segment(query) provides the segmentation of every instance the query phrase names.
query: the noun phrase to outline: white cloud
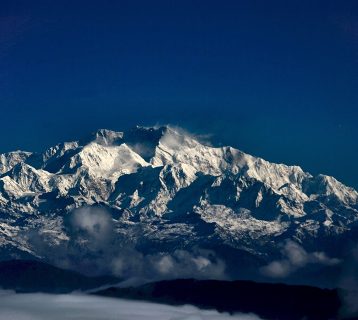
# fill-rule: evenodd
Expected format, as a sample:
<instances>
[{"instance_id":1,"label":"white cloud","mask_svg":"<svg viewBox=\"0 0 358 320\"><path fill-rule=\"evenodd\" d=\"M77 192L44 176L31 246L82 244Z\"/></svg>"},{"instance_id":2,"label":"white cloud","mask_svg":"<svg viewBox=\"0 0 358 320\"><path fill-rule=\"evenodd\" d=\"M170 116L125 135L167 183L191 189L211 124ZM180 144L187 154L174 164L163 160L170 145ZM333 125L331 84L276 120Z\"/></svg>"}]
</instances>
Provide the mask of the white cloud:
<instances>
[{"instance_id":1,"label":"white cloud","mask_svg":"<svg viewBox=\"0 0 358 320\"><path fill-rule=\"evenodd\" d=\"M281 251L283 258L280 260L273 261L267 265L261 268L261 272L266 275L270 277L277 278L282 278L286 277L297 270L309 264L335 265L340 263L340 259L332 258L328 257L324 252L313 252L309 253L302 247L294 241L288 240L284 245Z\"/></svg>"},{"instance_id":2,"label":"white cloud","mask_svg":"<svg viewBox=\"0 0 358 320\"><path fill-rule=\"evenodd\" d=\"M287 276L293 271L289 261L285 260L280 260L282 261L274 261L270 263L266 266L261 269L261 270L264 274L273 278L283 278Z\"/></svg>"},{"instance_id":3,"label":"white cloud","mask_svg":"<svg viewBox=\"0 0 358 320\"><path fill-rule=\"evenodd\" d=\"M195 248L191 251L181 250L176 250L171 253L161 253L144 255L136 250L127 248L126 250L122 250L113 260L112 265L112 269L114 274L122 278L141 278L146 281L149 280L154 280L180 278L189 278L226 279L225 268L225 262L218 258L213 251Z\"/></svg>"},{"instance_id":4,"label":"white cloud","mask_svg":"<svg viewBox=\"0 0 358 320\"><path fill-rule=\"evenodd\" d=\"M170 273L174 268L175 267L174 264L173 258L169 256L162 256L158 261L156 265L157 268L160 273L165 275Z\"/></svg>"},{"instance_id":5,"label":"white cloud","mask_svg":"<svg viewBox=\"0 0 358 320\"><path fill-rule=\"evenodd\" d=\"M112 229L112 220L110 214L105 210L101 208L97 207L84 207L76 210L72 213L71 218L71 223L74 229L85 232L88 235L96 239L100 240L105 238L111 233Z\"/></svg>"},{"instance_id":6,"label":"white cloud","mask_svg":"<svg viewBox=\"0 0 358 320\"><path fill-rule=\"evenodd\" d=\"M53 246L49 246L47 240L38 236L37 248L42 248L41 252L52 264L64 268L73 269L83 273L94 275L105 274L112 274L126 280L134 278L139 279L143 282L166 279L181 278L193 278L226 279L224 261L216 256L215 252L198 248L191 248L187 250L175 250L171 252L162 252L154 253L142 252L135 247L135 243L131 243L131 238L126 234L116 233L115 224L110 213L101 207L84 207L75 210L69 215L66 232L69 241L59 243Z\"/></svg>"},{"instance_id":7,"label":"white cloud","mask_svg":"<svg viewBox=\"0 0 358 320\"><path fill-rule=\"evenodd\" d=\"M64 320L62 319L70 320L74 319L79 320L143 320L230 320L259 320L260 318L255 315L249 314L243 314L231 315L211 310L201 310L192 306L171 306L152 303L132 301L83 295L59 295L37 294L12 294L6 293L1 295L0 304L0 319L23 320Z\"/></svg>"}]
</instances>

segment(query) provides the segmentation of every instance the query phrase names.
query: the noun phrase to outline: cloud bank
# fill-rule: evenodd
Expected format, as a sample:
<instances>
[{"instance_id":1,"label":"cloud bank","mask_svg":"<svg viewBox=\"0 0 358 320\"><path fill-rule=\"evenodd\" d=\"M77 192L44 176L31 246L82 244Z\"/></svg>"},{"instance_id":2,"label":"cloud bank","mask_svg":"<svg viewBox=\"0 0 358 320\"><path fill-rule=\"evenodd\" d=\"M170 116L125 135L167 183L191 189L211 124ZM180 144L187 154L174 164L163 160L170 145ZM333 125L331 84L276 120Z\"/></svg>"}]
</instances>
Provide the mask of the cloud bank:
<instances>
[{"instance_id":1,"label":"cloud bank","mask_svg":"<svg viewBox=\"0 0 358 320\"><path fill-rule=\"evenodd\" d=\"M239 314L231 316L227 314L211 310L201 310L195 307L187 305L178 307L151 303L131 301L124 300L83 295L74 295L23 294L3 293L0 298L0 319L23 320L61 320L65 319L70 320L119 320L190 320L259 320L259 316L248 314Z\"/></svg>"}]
</instances>

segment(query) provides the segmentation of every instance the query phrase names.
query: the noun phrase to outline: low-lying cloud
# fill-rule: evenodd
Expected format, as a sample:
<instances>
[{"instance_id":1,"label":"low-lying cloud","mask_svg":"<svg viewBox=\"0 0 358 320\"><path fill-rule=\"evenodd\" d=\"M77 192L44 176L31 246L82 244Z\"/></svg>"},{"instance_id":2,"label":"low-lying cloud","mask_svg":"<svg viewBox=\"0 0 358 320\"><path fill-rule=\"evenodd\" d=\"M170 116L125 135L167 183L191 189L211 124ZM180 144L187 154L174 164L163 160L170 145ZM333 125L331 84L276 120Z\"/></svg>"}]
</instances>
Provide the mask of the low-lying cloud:
<instances>
[{"instance_id":1,"label":"low-lying cloud","mask_svg":"<svg viewBox=\"0 0 358 320\"><path fill-rule=\"evenodd\" d=\"M112 268L114 274L122 278L140 278L145 281L148 280L155 280L179 278L218 279L225 279L225 265L224 261L218 258L213 251L195 248L190 251L182 250L176 250L170 254L168 253L161 253L145 255L133 249L121 251L119 255L113 259Z\"/></svg>"},{"instance_id":2,"label":"low-lying cloud","mask_svg":"<svg viewBox=\"0 0 358 320\"><path fill-rule=\"evenodd\" d=\"M201 310L192 306L171 306L152 303L132 301L75 294L67 295L31 294L15 294L6 292L1 294L0 303L0 319L23 320L62 320L64 319L89 320L93 319L98 320L162 320L222 320L260 320L258 316L250 314L240 314L232 315L211 310Z\"/></svg>"},{"instance_id":3,"label":"low-lying cloud","mask_svg":"<svg viewBox=\"0 0 358 320\"><path fill-rule=\"evenodd\" d=\"M72 214L70 218L70 222L73 232L81 234L85 237L94 241L97 245L106 242L110 239L113 234L113 227L112 218L110 214L104 209L99 207L84 207L75 210Z\"/></svg>"},{"instance_id":4,"label":"low-lying cloud","mask_svg":"<svg viewBox=\"0 0 358 320\"><path fill-rule=\"evenodd\" d=\"M289 240L285 242L281 251L283 259L279 260L276 260L261 268L261 272L265 275L274 278L284 278L288 276L299 269L304 267L309 264L318 264L330 266L339 264L340 260L335 258L331 258L327 256L324 252L308 252L302 247L294 241Z\"/></svg>"},{"instance_id":5,"label":"low-lying cloud","mask_svg":"<svg viewBox=\"0 0 358 320\"><path fill-rule=\"evenodd\" d=\"M63 268L72 269L91 275L112 274L122 279L137 279L145 282L150 281L175 278L222 279L226 278L224 261L217 256L214 251L199 248L179 249L164 252L150 252L145 249L138 249L132 239L137 237L132 232L143 232L143 229L127 230L123 233L115 231L115 221L110 213L103 207L85 207L74 210L66 219L65 225L68 240L56 243L49 243L46 235L36 234L28 234L37 251L49 262Z\"/></svg>"}]
</instances>

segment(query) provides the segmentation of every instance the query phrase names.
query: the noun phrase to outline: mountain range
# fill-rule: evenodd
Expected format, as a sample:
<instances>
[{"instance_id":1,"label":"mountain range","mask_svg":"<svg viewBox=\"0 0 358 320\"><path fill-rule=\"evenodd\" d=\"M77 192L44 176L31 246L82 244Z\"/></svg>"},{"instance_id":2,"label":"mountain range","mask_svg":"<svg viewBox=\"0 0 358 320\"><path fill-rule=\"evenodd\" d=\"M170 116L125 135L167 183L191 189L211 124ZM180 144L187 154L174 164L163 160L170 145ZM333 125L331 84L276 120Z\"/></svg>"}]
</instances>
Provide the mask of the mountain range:
<instances>
[{"instance_id":1,"label":"mountain range","mask_svg":"<svg viewBox=\"0 0 358 320\"><path fill-rule=\"evenodd\" d=\"M18 258L35 259L72 269L80 269L88 273L111 273L121 277L134 276L139 272L152 273L164 278L174 274L197 273L198 277L249 277L255 275L278 277L292 275L302 267L309 267L313 273L320 274L318 265L332 270L338 266L349 250L346 244L357 239L358 207L358 192L328 175L313 175L296 166L272 163L228 146L216 147L181 129L169 126L156 127L138 127L122 132L102 129L77 141L60 143L41 153L14 151L0 155L0 256L2 260Z\"/></svg>"}]
</instances>

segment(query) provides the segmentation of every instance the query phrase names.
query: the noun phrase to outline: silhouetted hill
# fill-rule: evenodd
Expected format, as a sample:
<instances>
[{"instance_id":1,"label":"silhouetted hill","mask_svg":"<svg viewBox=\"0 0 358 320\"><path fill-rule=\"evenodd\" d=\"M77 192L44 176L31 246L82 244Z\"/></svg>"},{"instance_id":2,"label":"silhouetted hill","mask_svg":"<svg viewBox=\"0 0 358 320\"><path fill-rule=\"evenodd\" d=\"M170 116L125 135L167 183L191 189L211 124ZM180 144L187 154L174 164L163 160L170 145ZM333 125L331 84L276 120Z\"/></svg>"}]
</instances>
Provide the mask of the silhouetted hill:
<instances>
[{"instance_id":1,"label":"silhouetted hill","mask_svg":"<svg viewBox=\"0 0 358 320\"><path fill-rule=\"evenodd\" d=\"M164 281L146 284L139 287L121 288L112 287L95 293L102 296L123 298L141 300L146 300L174 305L191 304L203 308L214 308L222 312L231 312L254 313L266 319L288 320L315 319L338 319L338 314L341 304L337 290L324 289L306 286L299 286L280 284L258 283L247 281L232 281L199 280L188 279L184 280L178 280Z\"/></svg>"},{"instance_id":2,"label":"silhouetted hill","mask_svg":"<svg viewBox=\"0 0 358 320\"><path fill-rule=\"evenodd\" d=\"M98 287L104 284L115 284L120 280L113 277L89 277L76 272L62 269L38 261L22 260L11 260L9 261L0 261L0 286L4 289L10 289L19 292L35 292L58 293L67 293L76 290L85 290Z\"/></svg>"}]
</instances>

